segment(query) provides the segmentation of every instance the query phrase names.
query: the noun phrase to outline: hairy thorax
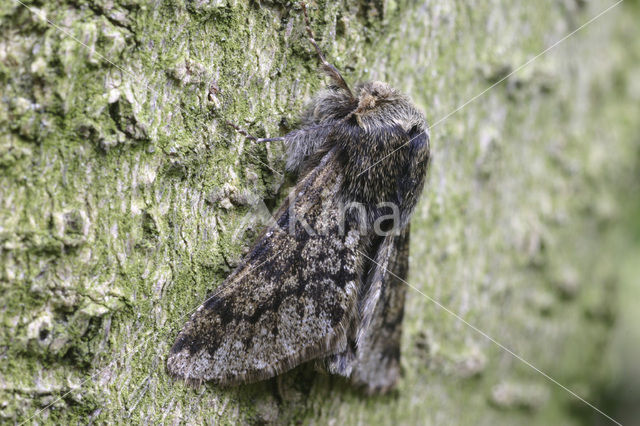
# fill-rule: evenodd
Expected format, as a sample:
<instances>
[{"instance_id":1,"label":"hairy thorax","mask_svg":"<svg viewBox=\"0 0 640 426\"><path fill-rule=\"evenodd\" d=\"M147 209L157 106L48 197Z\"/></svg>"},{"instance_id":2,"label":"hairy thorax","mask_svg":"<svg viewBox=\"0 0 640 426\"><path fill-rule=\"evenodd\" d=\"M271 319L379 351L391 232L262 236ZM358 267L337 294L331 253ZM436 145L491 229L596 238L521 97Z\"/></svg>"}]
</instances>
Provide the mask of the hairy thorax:
<instances>
[{"instance_id":1,"label":"hairy thorax","mask_svg":"<svg viewBox=\"0 0 640 426\"><path fill-rule=\"evenodd\" d=\"M288 170L303 174L317 165L320 158L328 151L336 149L345 178L341 194L343 203L358 203L365 208L370 221L396 207L400 213L399 227L405 227L423 186L429 158L429 135L425 117L412 103L408 97L382 82L374 81L355 86L355 95L334 86L322 91L308 105L302 117L300 129L292 132L284 138L288 151Z\"/></svg>"}]
</instances>

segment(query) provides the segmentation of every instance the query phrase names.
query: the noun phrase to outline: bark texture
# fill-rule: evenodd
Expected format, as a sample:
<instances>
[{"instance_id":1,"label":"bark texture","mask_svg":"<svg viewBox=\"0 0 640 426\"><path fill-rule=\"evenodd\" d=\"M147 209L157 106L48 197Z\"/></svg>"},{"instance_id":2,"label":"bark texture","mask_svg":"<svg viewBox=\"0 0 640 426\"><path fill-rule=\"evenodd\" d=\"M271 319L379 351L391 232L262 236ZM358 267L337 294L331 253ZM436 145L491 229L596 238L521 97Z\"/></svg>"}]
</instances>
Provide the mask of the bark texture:
<instances>
[{"instance_id":1,"label":"bark texture","mask_svg":"<svg viewBox=\"0 0 640 426\"><path fill-rule=\"evenodd\" d=\"M167 353L190 312L231 272L263 225L250 213L259 199L274 207L285 183L283 149L277 142L259 146L236 135L223 125L225 118L241 124L257 136L275 136L292 129L301 106L323 83L313 50L305 38L299 5L286 1L189 0L29 1L5 0L0 10L0 420L12 423L149 423L306 422L348 424L579 424L598 414L417 292L409 289L403 336L403 379L396 394L366 398L336 379L316 374L310 367L301 367L275 380L226 390L207 385L196 389L170 379L164 368ZM609 373L602 363L616 313L617 273L615 259L624 247L611 237L638 148L638 2L627 1L453 115L447 115L613 3L605 0L579 1L347 0L310 2L311 21L323 49L349 82L379 78L410 94L434 125L431 134L434 156L426 188L412 224L411 284L594 404Z\"/></svg>"}]
</instances>

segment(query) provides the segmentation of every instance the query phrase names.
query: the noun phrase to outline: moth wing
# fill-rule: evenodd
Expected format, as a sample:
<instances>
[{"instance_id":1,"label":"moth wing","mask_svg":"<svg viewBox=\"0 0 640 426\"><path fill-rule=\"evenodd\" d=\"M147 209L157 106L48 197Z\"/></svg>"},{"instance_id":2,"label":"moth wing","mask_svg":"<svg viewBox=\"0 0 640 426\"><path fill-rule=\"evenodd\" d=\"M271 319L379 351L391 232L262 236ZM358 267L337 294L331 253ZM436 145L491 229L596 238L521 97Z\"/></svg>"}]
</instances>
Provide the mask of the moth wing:
<instances>
[{"instance_id":1,"label":"moth wing","mask_svg":"<svg viewBox=\"0 0 640 426\"><path fill-rule=\"evenodd\" d=\"M369 393L383 393L395 387L401 375L400 358L400 345L406 288L406 284L402 281L407 279L408 267L410 226L408 224L399 235L385 237L372 260L366 286L367 290L359 304L361 315L356 337L355 361L351 375L351 381L358 385L364 386Z\"/></svg>"},{"instance_id":2,"label":"moth wing","mask_svg":"<svg viewBox=\"0 0 640 426\"><path fill-rule=\"evenodd\" d=\"M340 212L336 204L342 177L334 152L328 152L322 160L295 188L295 197L287 200L277 213L275 223L264 232L245 259L242 265L231 274L214 294L192 316L178 336L168 358L167 367L170 374L192 382L211 381L221 384L238 384L269 378L310 359L343 351L346 346L346 331L355 313L358 281L361 258L359 254L360 234L355 230L341 230Z\"/></svg>"},{"instance_id":3,"label":"moth wing","mask_svg":"<svg viewBox=\"0 0 640 426\"><path fill-rule=\"evenodd\" d=\"M355 318L354 333L350 334L347 348L341 353L327 357L325 366L329 372L349 377L354 384L364 387L368 393L383 393L395 387L400 376L400 344L406 287L402 280L406 279L408 271L409 237L409 224L399 235L388 235L378 244L373 247L364 260L369 267L366 281L362 286L362 293L358 302L359 316Z\"/></svg>"}]
</instances>

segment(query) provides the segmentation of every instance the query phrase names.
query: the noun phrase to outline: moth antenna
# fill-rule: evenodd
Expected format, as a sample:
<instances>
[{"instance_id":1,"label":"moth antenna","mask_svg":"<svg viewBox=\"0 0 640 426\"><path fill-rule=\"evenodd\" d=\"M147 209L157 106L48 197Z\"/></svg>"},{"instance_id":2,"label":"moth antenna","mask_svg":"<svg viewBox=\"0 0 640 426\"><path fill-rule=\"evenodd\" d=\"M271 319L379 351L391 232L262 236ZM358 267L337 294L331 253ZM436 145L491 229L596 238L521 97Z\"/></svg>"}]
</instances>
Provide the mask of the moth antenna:
<instances>
[{"instance_id":1,"label":"moth antenna","mask_svg":"<svg viewBox=\"0 0 640 426\"><path fill-rule=\"evenodd\" d=\"M310 42L314 47L321 62L323 71L341 88L345 90L353 100L354 97L348 85L336 67L327 61L324 55L318 45L314 37L314 35L310 25L310 20L307 11L305 2L301 2L301 7L303 12L306 30Z\"/></svg>"},{"instance_id":2,"label":"moth antenna","mask_svg":"<svg viewBox=\"0 0 640 426\"><path fill-rule=\"evenodd\" d=\"M226 119L225 123L234 129L240 134L246 138L254 141L258 143L268 142L275 141L282 141L286 138L282 137L264 138L258 138L252 135L237 125L227 120Z\"/></svg>"}]
</instances>

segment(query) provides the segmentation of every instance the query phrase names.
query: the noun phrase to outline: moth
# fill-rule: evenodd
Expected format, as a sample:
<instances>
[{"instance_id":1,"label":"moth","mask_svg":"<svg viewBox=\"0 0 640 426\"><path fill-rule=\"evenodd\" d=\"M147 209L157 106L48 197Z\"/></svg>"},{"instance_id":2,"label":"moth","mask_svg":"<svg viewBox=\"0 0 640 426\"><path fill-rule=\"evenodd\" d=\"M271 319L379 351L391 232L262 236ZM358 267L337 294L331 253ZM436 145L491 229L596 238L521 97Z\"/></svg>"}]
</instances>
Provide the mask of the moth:
<instances>
[{"instance_id":1,"label":"moth","mask_svg":"<svg viewBox=\"0 0 640 426\"><path fill-rule=\"evenodd\" d=\"M314 39L304 2L302 8L309 38L331 83L313 98L302 114L300 128L280 138L257 139L235 126L242 134L257 141L282 140L286 146L288 170L299 175L297 183L274 217L275 221L261 234L240 265L193 314L177 337L168 357L167 368L170 374L194 384L209 381L221 385L236 385L270 378L311 360L317 360L329 373L343 376L369 393L382 393L394 388L400 376L400 342L408 266L410 218L423 188L429 160L429 135L425 116L407 97L385 83L376 81L357 84L352 91L337 69L327 61Z\"/></svg>"}]
</instances>

